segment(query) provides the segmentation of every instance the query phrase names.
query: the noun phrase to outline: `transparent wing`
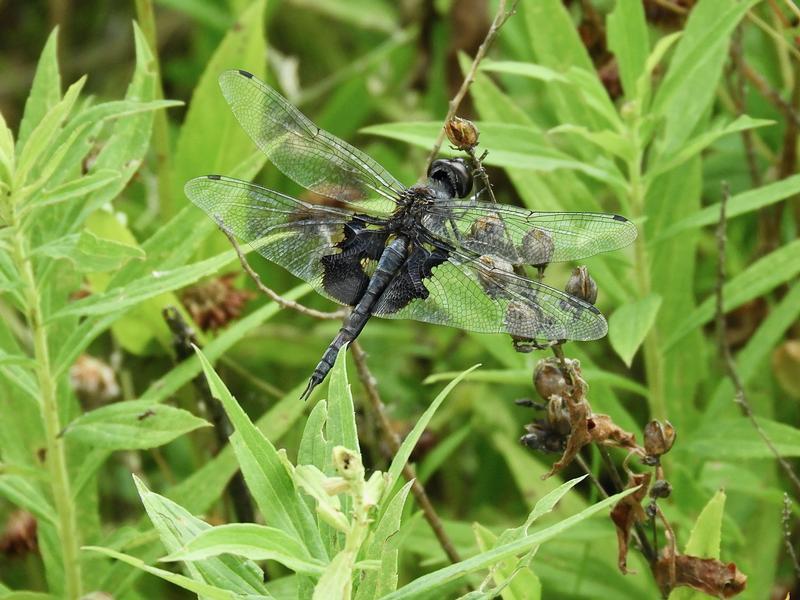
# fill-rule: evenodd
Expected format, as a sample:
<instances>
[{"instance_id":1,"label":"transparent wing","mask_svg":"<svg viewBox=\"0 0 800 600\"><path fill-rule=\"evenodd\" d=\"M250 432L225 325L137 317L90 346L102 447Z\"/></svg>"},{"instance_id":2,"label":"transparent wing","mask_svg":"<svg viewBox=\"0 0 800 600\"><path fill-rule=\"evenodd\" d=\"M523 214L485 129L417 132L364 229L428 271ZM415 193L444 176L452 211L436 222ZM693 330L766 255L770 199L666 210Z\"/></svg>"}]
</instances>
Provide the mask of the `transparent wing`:
<instances>
[{"instance_id":1,"label":"transparent wing","mask_svg":"<svg viewBox=\"0 0 800 600\"><path fill-rule=\"evenodd\" d=\"M376 212L391 212L399 196L406 188L375 161L359 150L333 135L319 128L274 90L245 71L230 70L222 73L219 80L222 91L235 116L245 131L278 169L302 186L316 193L347 203L359 203L359 210L365 210L360 202L372 199L364 205Z\"/></svg>"},{"instance_id":2,"label":"transparent wing","mask_svg":"<svg viewBox=\"0 0 800 600\"><path fill-rule=\"evenodd\" d=\"M366 223L346 210L311 204L247 182L215 175L192 179L185 185L185 192L192 202L263 256L281 266L299 278L309 283L321 294L343 304L351 305L360 297L368 281L364 268L366 260L375 260L384 246L386 235L379 229L370 229Z\"/></svg>"},{"instance_id":3,"label":"transparent wing","mask_svg":"<svg viewBox=\"0 0 800 600\"><path fill-rule=\"evenodd\" d=\"M636 239L637 231L634 224L622 216L604 213L576 212L535 212L513 206L473 201L442 201L432 206L422 221L424 227L434 237L455 248L463 248L468 254L491 255L516 265L542 265L547 263L582 259L600 253L618 249L629 245Z\"/></svg>"},{"instance_id":4,"label":"transparent wing","mask_svg":"<svg viewBox=\"0 0 800 600\"><path fill-rule=\"evenodd\" d=\"M608 324L597 308L570 295L535 281L514 274L509 263L490 256L471 256L458 251L418 247L378 301L373 314L388 318L403 318L450 326L485 333L506 333L529 339L547 339L592 340L605 336Z\"/></svg>"}]
</instances>

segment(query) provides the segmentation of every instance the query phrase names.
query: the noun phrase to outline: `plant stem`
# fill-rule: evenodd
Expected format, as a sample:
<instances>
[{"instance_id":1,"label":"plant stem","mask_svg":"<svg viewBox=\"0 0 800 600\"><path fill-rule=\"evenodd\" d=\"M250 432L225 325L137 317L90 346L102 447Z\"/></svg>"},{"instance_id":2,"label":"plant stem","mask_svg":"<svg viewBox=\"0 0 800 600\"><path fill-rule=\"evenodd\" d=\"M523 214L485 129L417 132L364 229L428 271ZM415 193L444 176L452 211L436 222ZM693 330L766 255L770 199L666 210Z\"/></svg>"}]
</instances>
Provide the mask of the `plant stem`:
<instances>
[{"instance_id":1,"label":"plant stem","mask_svg":"<svg viewBox=\"0 0 800 600\"><path fill-rule=\"evenodd\" d=\"M663 359L658 338L657 325L653 325L644 340L644 356L647 381L650 392L651 417L658 419L665 419L667 413L664 395L664 372ZM638 116L630 122L629 133L634 150L633 157L628 163L629 193L629 202L634 220L642 224L645 214L646 185L642 177L642 167L644 152L639 135L639 120ZM641 227L635 245L635 261L634 268L640 300L648 296L652 293L652 283L650 277L650 265L647 247L645 228Z\"/></svg>"},{"instance_id":2,"label":"plant stem","mask_svg":"<svg viewBox=\"0 0 800 600\"><path fill-rule=\"evenodd\" d=\"M81 598L82 593L82 581L79 557L79 541L75 510L69 478L64 437L59 436L62 430L55 382L52 375L46 327L32 263L23 242L19 220L15 207L15 200L12 196L10 204L11 224L13 235L13 257L22 282L25 299L26 320L33 335L33 345L39 389L41 397L40 408L45 434L45 458L57 518L64 573L64 594L69 599Z\"/></svg>"},{"instance_id":3,"label":"plant stem","mask_svg":"<svg viewBox=\"0 0 800 600\"><path fill-rule=\"evenodd\" d=\"M381 430L394 455L400 450L401 441L398 435L394 430L386 414L384 405L379 394L376 381L366 363L366 354L357 341L351 343L350 350L356 364L359 377L366 390L372 409L378 420ZM429 499L423 486L416 477L416 473L413 466L407 463L403 467L404 478L408 481L413 481L411 491L415 498L441 546L450 561L455 564L461 562L461 558L445 530L441 520Z\"/></svg>"}]
</instances>

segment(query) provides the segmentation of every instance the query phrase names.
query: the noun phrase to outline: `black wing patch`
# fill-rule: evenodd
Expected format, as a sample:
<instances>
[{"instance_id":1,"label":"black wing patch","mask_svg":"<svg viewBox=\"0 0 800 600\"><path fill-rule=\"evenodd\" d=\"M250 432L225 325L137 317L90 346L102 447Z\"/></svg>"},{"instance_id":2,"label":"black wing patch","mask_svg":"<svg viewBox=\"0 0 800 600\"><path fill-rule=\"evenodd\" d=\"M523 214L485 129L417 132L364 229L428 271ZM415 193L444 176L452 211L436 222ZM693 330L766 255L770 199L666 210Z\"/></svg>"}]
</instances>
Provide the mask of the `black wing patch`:
<instances>
[{"instance_id":1,"label":"black wing patch","mask_svg":"<svg viewBox=\"0 0 800 600\"><path fill-rule=\"evenodd\" d=\"M379 226L369 225L357 215L346 210L307 203L291 197L244 181L213 175L190 180L185 187L186 195L210 216L267 259L281 266L299 278L309 283L321 294L342 304L351 305L358 301L366 286L369 262L379 256L387 235Z\"/></svg>"}]
</instances>

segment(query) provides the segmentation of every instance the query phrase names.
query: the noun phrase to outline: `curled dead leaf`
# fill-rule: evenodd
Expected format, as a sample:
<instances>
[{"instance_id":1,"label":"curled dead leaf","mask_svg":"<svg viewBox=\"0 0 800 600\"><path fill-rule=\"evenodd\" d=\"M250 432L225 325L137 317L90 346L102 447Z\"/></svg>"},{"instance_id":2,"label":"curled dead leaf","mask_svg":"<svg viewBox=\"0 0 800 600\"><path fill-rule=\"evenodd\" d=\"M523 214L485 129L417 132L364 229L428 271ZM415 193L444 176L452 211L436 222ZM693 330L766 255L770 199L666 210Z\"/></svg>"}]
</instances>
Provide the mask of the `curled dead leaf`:
<instances>
[{"instance_id":1,"label":"curled dead leaf","mask_svg":"<svg viewBox=\"0 0 800 600\"><path fill-rule=\"evenodd\" d=\"M644 521L647 517L641 504L647 493L651 478L651 472L639 474L632 474L626 487L627 490L641 485L638 490L620 500L611 511L610 516L615 525L618 539L618 567L623 574L629 573L627 566L628 545L630 537L630 531L635 523Z\"/></svg>"},{"instance_id":2,"label":"curled dead leaf","mask_svg":"<svg viewBox=\"0 0 800 600\"><path fill-rule=\"evenodd\" d=\"M717 559L678 554L673 557L668 552L656 562L653 568L654 575L659 586L666 597L673 588L685 586L722 599L734 597L746 588L747 576L740 571L733 562L726 564ZM674 557L674 581L670 573Z\"/></svg>"}]
</instances>

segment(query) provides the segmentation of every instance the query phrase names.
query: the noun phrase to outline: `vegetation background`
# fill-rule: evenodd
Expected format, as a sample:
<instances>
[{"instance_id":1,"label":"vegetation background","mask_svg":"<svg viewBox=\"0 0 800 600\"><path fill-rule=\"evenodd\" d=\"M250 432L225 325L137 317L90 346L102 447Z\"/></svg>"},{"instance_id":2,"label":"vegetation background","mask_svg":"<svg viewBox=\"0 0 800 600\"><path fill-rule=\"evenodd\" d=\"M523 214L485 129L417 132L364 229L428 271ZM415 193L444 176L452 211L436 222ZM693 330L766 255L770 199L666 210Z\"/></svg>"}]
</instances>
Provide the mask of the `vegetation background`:
<instances>
[{"instance_id":1,"label":"vegetation background","mask_svg":"<svg viewBox=\"0 0 800 600\"><path fill-rule=\"evenodd\" d=\"M315 580L328 577L320 597L379 595L399 587L395 597L455 597L465 592L510 598L640 598L660 596L645 559L633 550L628 576L617 569L616 534L598 489L585 479L569 492L561 484L584 473L576 463L543 482L554 458L518 443L534 413L513 401L534 396L531 373L544 352L516 353L508 337L480 335L413 322L372 320L360 339L395 433L408 435L447 380L479 362L409 438L417 474L459 555L480 559L455 574L413 496L378 494L387 529L356 522L365 492L356 475L342 490L343 531L308 509L329 501L308 491L337 473L329 453L309 452L327 414L326 438L359 452L368 473L387 470L396 482L401 467L353 369L349 394L344 363L309 404L298 403L299 392L339 324L284 310L254 290L223 235L181 192L186 179L209 173L227 173L296 195L303 193L268 163L239 128L218 90L217 75L227 68L245 68L270 83L322 127L362 148L408 185L419 179L443 118L498 10L498 2L482 0L183 0L0 2L0 514L0 599L68 598L100 590L117 599L310 595ZM633 248L588 260L611 331L605 340L563 346L567 356L580 360L593 408L639 438L648 419L670 419L678 440L663 462L673 495L659 503L683 551L733 562L749 579L741 598L782 598L797 585L798 569L786 549L795 545L796 502L800 493L791 469L799 455L800 335L798 130L800 119L800 11L791 0L523 0L504 24L457 114L477 120L498 201L539 210L608 210L632 217L641 232ZM208 523L236 522L242 488L227 487L239 460L264 522L282 531L261 532L273 547L235 547L249 530L229 533L227 551L261 561L270 579L263 585L254 563L206 549L181 567L155 559L179 551ZM205 402L200 357L176 357L162 310L172 305L193 322L206 355L260 433L229 399L225 407L239 434L236 452L200 418L219 423L215 402ZM729 186L725 341L760 431L742 413L716 331L717 237L723 182ZM277 266L251 256L251 262L269 287L322 311L331 307ZM501 557L494 536L524 523L534 505L554 489L562 501L534 527L543 537L505 534L525 545ZM606 489L618 492L594 444L584 449L584 460ZM317 464L319 470L283 467L262 434L295 464ZM326 558L343 557L332 569L305 542L322 538ZM545 281L563 288L569 267L552 266ZM257 482L285 481L289 487L271 495ZM159 572L192 592L142 572L145 563ZM565 522L591 505L601 516ZM215 396L228 396L207 366ZM314 529L282 539L302 521ZM119 553L114 560L83 546ZM664 549L664 532L659 523L656 545Z\"/></svg>"}]
</instances>

